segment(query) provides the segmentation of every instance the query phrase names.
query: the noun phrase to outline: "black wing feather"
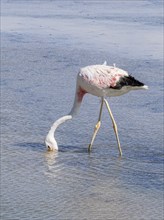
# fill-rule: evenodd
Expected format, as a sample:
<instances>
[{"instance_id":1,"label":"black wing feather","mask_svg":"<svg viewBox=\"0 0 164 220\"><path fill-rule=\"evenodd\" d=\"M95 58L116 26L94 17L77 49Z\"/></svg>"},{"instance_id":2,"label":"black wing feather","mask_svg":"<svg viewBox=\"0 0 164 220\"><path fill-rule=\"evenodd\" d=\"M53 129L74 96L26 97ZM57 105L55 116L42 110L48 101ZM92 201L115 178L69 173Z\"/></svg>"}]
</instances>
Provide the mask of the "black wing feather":
<instances>
[{"instance_id":1,"label":"black wing feather","mask_svg":"<svg viewBox=\"0 0 164 220\"><path fill-rule=\"evenodd\" d=\"M141 82L137 80L133 77L130 75L129 76L125 76L120 78L120 79L116 84L114 87L111 87L109 88L118 89L118 90L125 86L133 86L131 87L140 86L138 87L143 86L145 85Z\"/></svg>"}]
</instances>

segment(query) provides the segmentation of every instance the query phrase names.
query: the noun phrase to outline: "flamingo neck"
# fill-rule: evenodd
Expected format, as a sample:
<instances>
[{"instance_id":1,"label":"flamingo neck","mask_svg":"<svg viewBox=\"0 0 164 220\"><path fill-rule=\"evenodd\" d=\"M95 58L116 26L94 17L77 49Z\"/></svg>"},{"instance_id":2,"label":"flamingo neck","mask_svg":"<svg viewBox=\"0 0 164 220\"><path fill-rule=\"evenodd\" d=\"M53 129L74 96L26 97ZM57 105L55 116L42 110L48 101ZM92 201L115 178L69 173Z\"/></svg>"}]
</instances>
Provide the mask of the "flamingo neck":
<instances>
[{"instance_id":1,"label":"flamingo neck","mask_svg":"<svg viewBox=\"0 0 164 220\"><path fill-rule=\"evenodd\" d=\"M64 116L55 121L51 127L50 131L48 132L51 133L53 136L54 134L54 133L59 125L70 119L72 119L72 115L68 115Z\"/></svg>"},{"instance_id":2,"label":"flamingo neck","mask_svg":"<svg viewBox=\"0 0 164 220\"><path fill-rule=\"evenodd\" d=\"M71 110L68 115L71 115L73 118L76 114L77 116L77 114L79 110L81 105L81 101L79 101L77 97L76 98L77 94L75 97L73 106Z\"/></svg>"},{"instance_id":3,"label":"flamingo neck","mask_svg":"<svg viewBox=\"0 0 164 220\"><path fill-rule=\"evenodd\" d=\"M78 112L80 108L83 97L86 92L82 89L79 86L76 90L74 101L73 107L72 108L70 112L66 115L56 120L51 127L51 129L49 131L48 136L51 136L49 137L54 138L54 134L59 125L60 125L66 121L72 119Z\"/></svg>"}]
</instances>

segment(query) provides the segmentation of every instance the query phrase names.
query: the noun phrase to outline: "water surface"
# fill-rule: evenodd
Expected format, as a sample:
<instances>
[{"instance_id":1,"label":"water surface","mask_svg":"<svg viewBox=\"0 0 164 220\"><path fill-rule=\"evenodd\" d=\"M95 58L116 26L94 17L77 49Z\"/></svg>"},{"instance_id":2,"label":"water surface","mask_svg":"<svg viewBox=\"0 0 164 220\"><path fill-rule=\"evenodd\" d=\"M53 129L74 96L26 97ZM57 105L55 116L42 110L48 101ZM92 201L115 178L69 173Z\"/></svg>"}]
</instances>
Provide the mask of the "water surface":
<instances>
[{"instance_id":1,"label":"water surface","mask_svg":"<svg viewBox=\"0 0 164 220\"><path fill-rule=\"evenodd\" d=\"M133 5L130 1L91 1L15 1L2 1L2 21L1 94L2 98L1 111L1 214L2 220L21 219L73 220L94 219L135 219L160 220L164 218L163 207L163 92L162 31L162 1L133 1ZM44 139L53 121L69 112L73 102L77 72L81 66L103 63L105 59L110 65L115 63L149 86L149 91L135 91L120 97L111 98L109 102L118 125L119 134L123 152L123 157L119 159L117 146L110 119L107 110L103 109L102 125L94 143L92 153L88 154L87 149L98 115L100 100L90 95L85 96L78 116L60 127L55 134L59 144L59 152L47 152L44 143Z\"/></svg>"}]
</instances>

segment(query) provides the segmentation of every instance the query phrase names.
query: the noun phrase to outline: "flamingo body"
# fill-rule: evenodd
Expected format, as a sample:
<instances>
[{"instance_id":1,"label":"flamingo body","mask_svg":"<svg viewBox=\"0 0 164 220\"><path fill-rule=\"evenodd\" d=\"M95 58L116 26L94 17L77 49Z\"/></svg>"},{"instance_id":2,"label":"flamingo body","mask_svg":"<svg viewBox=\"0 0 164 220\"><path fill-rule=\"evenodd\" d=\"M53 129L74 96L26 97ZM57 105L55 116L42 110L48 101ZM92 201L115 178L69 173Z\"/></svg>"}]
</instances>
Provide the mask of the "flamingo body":
<instances>
[{"instance_id":1,"label":"flamingo body","mask_svg":"<svg viewBox=\"0 0 164 220\"><path fill-rule=\"evenodd\" d=\"M80 90L79 95L86 94L84 93L89 93L95 96L102 97L106 97L119 96L124 94L130 91L131 90L142 89L147 89L147 86L137 80L133 77L128 74L129 73L121 69L114 66L100 65L91 65L93 66L88 66L80 69L80 71L77 78L77 83L79 87Z\"/></svg>"}]
</instances>

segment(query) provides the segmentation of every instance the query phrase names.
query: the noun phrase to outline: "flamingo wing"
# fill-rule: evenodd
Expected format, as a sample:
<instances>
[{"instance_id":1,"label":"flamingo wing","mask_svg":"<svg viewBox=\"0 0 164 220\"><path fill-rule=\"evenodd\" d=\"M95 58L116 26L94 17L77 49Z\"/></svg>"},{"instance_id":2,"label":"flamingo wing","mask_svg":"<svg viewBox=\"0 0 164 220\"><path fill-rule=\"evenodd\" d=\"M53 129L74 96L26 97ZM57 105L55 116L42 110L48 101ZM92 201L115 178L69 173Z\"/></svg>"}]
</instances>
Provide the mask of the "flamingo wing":
<instances>
[{"instance_id":1,"label":"flamingo wing","mask_svg":"<svg viewBox=\"0 0 164 220\"><path fill-rule=\"evenodd\" d=\"M92 65L94 66L89 66L85 67L80 70L80 75L87 83L95 86L102 89L109 88L113 88L117 87L119 80L120 82L122 78L127 77L129 76L127 72L123 70L112 66L98 65Z\"/></svg>"}]
</instances>

